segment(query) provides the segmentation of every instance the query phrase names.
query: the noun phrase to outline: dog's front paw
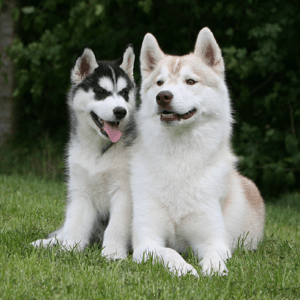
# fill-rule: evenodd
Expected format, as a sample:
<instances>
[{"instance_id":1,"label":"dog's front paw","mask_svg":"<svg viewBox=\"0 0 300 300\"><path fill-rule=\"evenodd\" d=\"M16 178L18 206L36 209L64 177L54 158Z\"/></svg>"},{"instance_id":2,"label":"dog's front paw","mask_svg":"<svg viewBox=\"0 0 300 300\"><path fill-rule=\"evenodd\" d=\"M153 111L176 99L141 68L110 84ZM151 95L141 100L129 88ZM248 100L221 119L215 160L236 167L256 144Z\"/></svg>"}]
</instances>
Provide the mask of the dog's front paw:
<instances>
[{"instance_id":1,"label":"dog's front paw","mask_svg":"<svg viewBox=\"0 0 300 300\"><path fill-rule=\"evenodd\" d=\"M153 258L153 263L158 262L163 263L166 268L175 275L180 277L185 275L190 274L196 277L200 277L194 267L186 262L179 253L174 250L170 248L160 247L153 248L152 251L144 249L150 248L148 247L136 248L133 254L133 261L140 263L147 260L151 257Z\"/></svg>"},{"instance_id":2,"label":"dog's front paw","mask_svg":"<svg viewBox=\"0 0 300 300\"><path fill-rule=\"evenodd\" d=\"M193 275L196 277L200 277L199 276L195 268L191 265L186 262L179 253L172 249L166 249L166 254L167 254L164 258L164 263L167 268L175 275L179 276L180 277L188 274Z\"/></svg>"},{"instance_id":3,"label":"dog's front paw","mask_svg":"<svg viewBox=\"0 0 300 300\"><path fill-rule=\"evenodd\" d=\"M111 260L126 259L128 255L126 250L124 249L119 249L115 247L111 247L105 246L107 247L104 247L101 253L102 256L106 258L106 259L110 261Z\"/></svg>"},{"instance_id":4,"label":"dog's front paw","mask_svg":"<svg viewBox=\"0 0 300 300\"><path fill-rule=\"evenodd\" d=\"M211 276L215 274L220 276L224 276L228 274L228 271L225 262L220 256L220 255L216 253L211 253L213 254L207 253L199 264L202 266L202 274L205 276Z\"/></svg>"},{"instance_id":5,"label":"dog's front paw","mask_svg":"<svg viewBox=\"0 0 300 300\"><path fill-rule=\"evenodd\" d=\"M40 247L51 247L57 244L57 240L54 238L51 238L47 239L40 239L35 241L29 244L37 248Z\"/></svg>"},{"instance_id":6,"label":"dog's front paw","mask_svg":"<svg viewBox=\"0 0 300 300\"><path fill-rule=\"evenodd\" d=\"M35 241L30 244L31 245L37 248L40 247L44 247L44 248L48 247L52 247L58 245L62 250L69 251L79 251L79 252L83 251L87 243L84 243L71 240L60 240L55 237L47 239L40 239Z\"/></svg>"},{"instance_id":7,"label":"dog's front paw","mask_svg":"<svg viewBox=\"0 0 300 300\"><path fill-rule=\"evenodd\" d=\"M167 266L167 268L175 275L179 277L190 274L196 277L200 277L199 276L195 268L191 265L185 262L184 263L180 262L175 262L171 264L169 263Z\"/></svg>"}]
</instances>

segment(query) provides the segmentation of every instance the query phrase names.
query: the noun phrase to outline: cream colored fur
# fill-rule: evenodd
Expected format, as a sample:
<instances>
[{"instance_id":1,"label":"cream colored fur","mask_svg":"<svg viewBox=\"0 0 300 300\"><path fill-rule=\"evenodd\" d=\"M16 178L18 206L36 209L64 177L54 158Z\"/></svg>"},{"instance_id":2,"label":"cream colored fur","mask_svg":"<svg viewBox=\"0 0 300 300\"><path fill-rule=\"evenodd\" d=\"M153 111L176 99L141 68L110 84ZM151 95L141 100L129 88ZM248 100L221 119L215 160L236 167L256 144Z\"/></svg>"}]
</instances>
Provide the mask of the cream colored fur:
<instances>
[{"instance_id":1,"label":"cream colored fur","mask_svg":"<svg viewBox=\"0 0 300 300\"><path fill-rule=\"evenodd\" d=\"M256 249L258 242L263 238L264 218L264 206L263 201L254 183L238 174L236 170L237 159L231 149L232 116L229 96L224 77L224 64L220 49L208 27L199 32L194 52L181 57L164 55L153 35L147 34L143 41L140 58L142 79L141 92L141 106L137 117L139 137L134 147L131 169L131 183L134 209L133 232L134 260L140 262L152 255L159 260L173 272L182 275L189 273L198 276L196 270L181 257L178 252L184 252L189 245L201 263L203 274L227 274L226 261L231 255L238 242L243 240L244 245L251 249ZM177 115L183 115L196 108L196 112L190 119L170 122L161 121L161 114L155 97L162 91L169 91L173 94L172 109ZM188 84L190 78L196 84Z\"/></svg>"}]
</instances>

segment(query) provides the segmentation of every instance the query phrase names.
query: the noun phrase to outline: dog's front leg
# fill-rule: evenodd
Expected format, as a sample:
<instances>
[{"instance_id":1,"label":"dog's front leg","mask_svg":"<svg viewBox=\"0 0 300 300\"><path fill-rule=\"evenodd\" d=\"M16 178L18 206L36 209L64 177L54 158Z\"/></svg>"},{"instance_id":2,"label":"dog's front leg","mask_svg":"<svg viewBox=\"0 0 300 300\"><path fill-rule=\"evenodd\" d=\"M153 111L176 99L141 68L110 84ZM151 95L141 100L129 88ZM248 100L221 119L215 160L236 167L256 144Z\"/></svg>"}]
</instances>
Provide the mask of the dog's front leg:
<instances>
[{"instance_id":1,"label":"dog's front leg","mask_svg":"<svg viewBox=\"0 0 300 300\"><path fill-rule=\"evenodd\" d=\"M62 229L62 233L61 242L62 246L67 250L76 248L76 250L83 251L89 242L92 231L94 225L96 220L97 214L94 204L86 192L74 191L70 191L70 200L67 206L65 223ZM58 236L59 240L61 238Z\"/></svg>"},{"instance_id":2,"label":"dog's front leg","mask_svg":"<svg viewBox=\"0 0 300 300\"><path fill-rule=\"evenodd\" d=\"M132 205L130 191L128 190L122 190L119 188L115 193L111 200L110 217L109 222L104 234L102 255L106 257L113 260L118 259L122 259L126 258L128 254L128 250L130 243L131 232L132 224Z\"/></svg>"},{"instance_id":3,"label":"dog's front leg","mask_svg":"<svg viewBox=\"0 0 300 300\"><path fill-rule=\"evenodd\" d=\"M45 247L50 246L59 245L65 250L73 250L83 251L87 245L89 241L93 226L96 219L96 211L93 203L87 194L87 193L76 190L70 190L69 193L69 202L67 206L65 220L64 225L58 230L49 235L49 239L41 239L36 241L30 244L36 247L42 246Z\"/></svg>"},{"instance_id":4,"label":"dog's front leg","mask_svg":"<svg viewBox=\"0 0 300 300\"><path fill-rule=\"evenodd\" d=\"M153 201L140 201L144 203L136 203L134 210L133 237L133 244L134 250L133 257L134 261L140 263L147 260L151 257L153 258L153 262L158 261L160 262L174 274L179 276L188 274L189 273L197 277L198 277L198 274L194 267L186 262L180 254L173 249L166 247L166 240L174 238L174 226L172 221L164 209L158 204Z\"/></svg>"},{"instance_id":5,"label":"dog's front leg","mask_svg":"<svg viewBox=\"0 0 300 300\"><path fill-rule=\"evenodd\" d=\"M226 267L226 260L231 257L231 251L226 238L226 232L222 212L220 207L216 205L213 209L210 207L194 213L186 221L183 227L187 229L184 233L190 243L194 253L199 258L202 269L202 273L205 275L219 274L217 275L226 275L228 271Z\"/></svg>"}]
</instances>

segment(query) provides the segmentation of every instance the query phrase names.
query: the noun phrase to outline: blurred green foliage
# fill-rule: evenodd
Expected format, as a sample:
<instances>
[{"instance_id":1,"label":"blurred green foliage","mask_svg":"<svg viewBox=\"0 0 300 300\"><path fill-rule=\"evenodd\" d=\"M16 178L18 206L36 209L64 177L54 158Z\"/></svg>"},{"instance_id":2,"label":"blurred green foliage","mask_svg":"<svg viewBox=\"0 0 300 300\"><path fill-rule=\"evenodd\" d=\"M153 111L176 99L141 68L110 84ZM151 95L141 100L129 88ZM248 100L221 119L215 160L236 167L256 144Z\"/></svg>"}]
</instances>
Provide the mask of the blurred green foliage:
<instances>
[{"instance_id":1,"label":"blurred green foliage","mask_svg":"<svg viewBox=\"0 0 300 300\"><path fill-rule=\"evenodd\" d=\"M164 51L171 54L185 54L193 50L195 40L200 29L207 26L212 30L223 52L227 71L227 81L230 91L236 122L234 128L233 141L235 152L239 155L241 172L255 181L265 194L276 193L299 187L300 155L299 145L300 125L300 104L299 100L300 86L300 42L299 35L300 15L299 2L290 0L280 0L262 1L257 0L200 2L195 0L166 0L162 1L146 0L104 0L74 1L50 0L41 1L19 0L19 6L14 13L14 17L18 22L18 36L14 41L10 51L16 67L16 86L14 94L17 103L18 121L18 136L26 139L33 140L47 131L51 138L65 140L68 120L65 99L69 84L70 70L85 46L92 48L98 60L107 60L119 58L126 44L133 43L138 58L142 39L147 32L153 33ZM137 60L135 66L135 77L138 84L140 80Z\"/></svg>"}]
</instances>

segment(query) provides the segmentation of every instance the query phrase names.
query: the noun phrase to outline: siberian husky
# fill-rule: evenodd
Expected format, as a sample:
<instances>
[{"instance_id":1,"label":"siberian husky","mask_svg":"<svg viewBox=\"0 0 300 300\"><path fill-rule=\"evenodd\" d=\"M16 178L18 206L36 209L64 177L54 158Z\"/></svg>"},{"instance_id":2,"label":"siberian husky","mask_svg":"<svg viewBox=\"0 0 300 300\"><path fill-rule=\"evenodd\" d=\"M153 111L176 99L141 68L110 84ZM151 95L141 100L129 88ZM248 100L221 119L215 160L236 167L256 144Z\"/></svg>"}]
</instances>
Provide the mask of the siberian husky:
<instances>
[{"instance_id":1,"label":"siberian husky","mask_svg":"<svg viewBox=\"0 0 300 300\"><path fill-rule=\"evenodd\" d=\"M239 174L236 170L237 159L232 152L230 142L233 122L228 91L225 83L224 64L220 49L212 33L207 27L199 32L193 53L181 57L164 55L153 35L148 34L144 37L140 57L142 81L141 88L141 106L137 115L138 137L133 148L131 167L131 179L133 203L133 259L139 262L152 256L160 261L173 272L180 276L189 273L198 276L196 269L186 262L178 252L183 252L190 246L200 261L203 274L227 274L226 261L231 256L234 249L241 240L248 249L256 249L258 242L263 238L264 218L264 203L257 188L253 182Z\"/></svg>"},{"instance_id":2,"label":"siberian husky","mask_svg":"<svg viewBox=\"0 0 300 300\"><path fill-rule=\"evenodd\" d=\"M75 65L71 72L71 81L72 85L68 97L68 102L71 119L71 129L67 155L68 171L68 201L64 225L45 239L37 240L31 244L35 246L51 246L57 244L68 250L74 248L81 251L93 240L103 240L103 255L111 259L126 258L131 236L132 207L129 178L129 165L128 148L134 137L134 122L132 113L135 108L135 87L133 75L134 57L133 47L129 45L124 49L123 58L113 62L101 61L97 62L94 54L91 49L86 48L81 56L77 60Z\"/></svg>"}]
</instances>

